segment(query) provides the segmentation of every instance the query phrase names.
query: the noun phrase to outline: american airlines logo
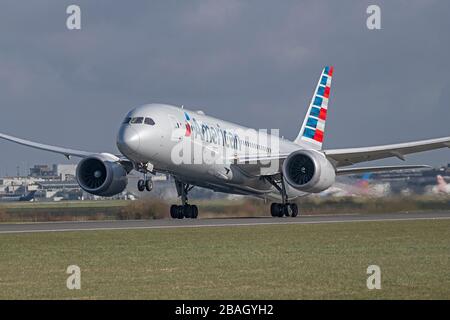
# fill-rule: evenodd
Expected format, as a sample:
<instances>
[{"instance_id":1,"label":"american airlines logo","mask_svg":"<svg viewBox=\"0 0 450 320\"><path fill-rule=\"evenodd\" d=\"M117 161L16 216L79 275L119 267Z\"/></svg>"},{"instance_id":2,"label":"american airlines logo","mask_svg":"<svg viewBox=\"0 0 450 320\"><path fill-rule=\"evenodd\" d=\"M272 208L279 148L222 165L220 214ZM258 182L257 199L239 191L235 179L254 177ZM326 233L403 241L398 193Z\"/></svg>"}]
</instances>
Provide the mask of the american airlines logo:
<instances>
[{"instance_id":1,"label":"american airlines logo","mask_svg":"<svg viewBox=\"0 0 450 320\"><path fill-rule=\"evenodd\" d=\"M171 154L173 163L177 165L184 164L214 164L224 165L227 169L230 164L242 161L253 163L259 162L267 167L272 165L273 161L267 159L273 154L279 154L279 129L271 129L269 134L267 129L259 129L261 130L234 128L236 129L223 128L218 124L213 124L200 121L185 111L183 114L184 118L184 125L178 122L175 128L172 132L172 140L177 142L173 148ZM278 160L275 160L276 164L278 167ZM229 170L224 170L227 175Z\"/></svg>"},{"instance_id":2,"label":"american airlines logo","mask_svg":"<svg viewBox=\"0 0 450 320\"><path fill-rule=\"evenodd\" d=\"M255 133L247 133L243 130L222 129L219 124L213 125L199 121L192 117L192 119L187 112L184 112L184 116L186 120L185 128L186 127L185 137L190 137L192 134L194 139L199 139L204 142L220 146L237 150L245 150L245 147L248 147L250 152L252 147L258 151L264 151L270 154L271 149L263 139L262 135L256 134L256 130L246 130L249 131L255 131ZM267 135L267 129L263 132ZM237 131L243 131L239 135ZM179 140L175 138L174 140Z\"/></svg>"},{"instance_id":3,"label":"american airlines logo","mask_svg":"<svg viewBox=\"0 0 450 320\"><path fill-rule=\"evenodd\" d=\"M188 114L187 113L187 112L184 113L186 120L186 125L185 123L186 131L185 136L187 137L191 136L191 126L189 122L190 118Z\"/></svg>"}]
</instances>

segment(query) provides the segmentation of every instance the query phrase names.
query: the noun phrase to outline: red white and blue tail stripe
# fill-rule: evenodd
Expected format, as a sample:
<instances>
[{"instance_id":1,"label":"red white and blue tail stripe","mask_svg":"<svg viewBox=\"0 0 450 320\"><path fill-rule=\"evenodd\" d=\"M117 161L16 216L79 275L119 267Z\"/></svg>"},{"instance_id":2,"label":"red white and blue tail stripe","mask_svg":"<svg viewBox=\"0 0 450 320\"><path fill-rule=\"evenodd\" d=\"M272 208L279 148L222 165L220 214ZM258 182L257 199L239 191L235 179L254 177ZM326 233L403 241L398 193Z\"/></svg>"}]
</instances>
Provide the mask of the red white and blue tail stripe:
<instances>
[{"instance_id":1,"label":"red white and blue tail stripe","mask_svg":"<svg viewBox=\"0 0 450 320\"><path fill-rule=\"evenodd\" d=\"M331 82L333 74L333 66L326 66L323 70L310 104L308 111L298 136L294 142L302 144L307 143L313 149L321 150L324 136L325 126L327 115L328 104L330 92Z\"/></svg>"}]
</instances>

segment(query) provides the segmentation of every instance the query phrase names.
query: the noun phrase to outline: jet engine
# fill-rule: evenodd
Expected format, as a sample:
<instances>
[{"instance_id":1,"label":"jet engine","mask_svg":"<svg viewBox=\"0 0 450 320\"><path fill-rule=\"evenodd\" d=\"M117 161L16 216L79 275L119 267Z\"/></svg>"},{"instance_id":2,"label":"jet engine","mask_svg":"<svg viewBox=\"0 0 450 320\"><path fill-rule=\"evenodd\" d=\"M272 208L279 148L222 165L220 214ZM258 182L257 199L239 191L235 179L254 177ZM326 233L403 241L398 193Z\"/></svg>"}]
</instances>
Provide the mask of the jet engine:
<instances>
[{"instance_id":1,"label":"jet engine","mask_svg":"<svg viewBox=\"0 0 450 320\"><path fill-rule=\"evenodd\" d=\"M85 158L79 162L76 172L76 177L79 184L82 189L87 192L99 196L109 197L120 193L125 190L128 182L126 169L121 164L117 162L114 156L106 154L99 154L86 158Z\"/></svg>"},{"instance_id":2,"label":"jet engine","mask_svg":"<svg viewBox=\"0 0 450 320\"><path fill-rule=\"evenodd\" d=\"M335 168L323 154L312 150L300 150L292 152L283 163L283 175L288 185L299 191L311 193L317 193L325 190L332 186L335 181Z\"/></svg>"}]
</instances>

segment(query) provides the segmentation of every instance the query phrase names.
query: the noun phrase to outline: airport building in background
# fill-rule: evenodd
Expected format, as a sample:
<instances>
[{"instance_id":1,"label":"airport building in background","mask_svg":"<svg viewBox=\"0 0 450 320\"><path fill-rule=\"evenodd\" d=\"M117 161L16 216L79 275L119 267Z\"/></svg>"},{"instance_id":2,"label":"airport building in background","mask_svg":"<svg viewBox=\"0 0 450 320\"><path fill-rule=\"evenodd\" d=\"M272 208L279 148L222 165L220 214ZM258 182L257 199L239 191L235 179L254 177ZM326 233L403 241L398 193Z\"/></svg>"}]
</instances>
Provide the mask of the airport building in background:
<instances>
[{"instance_id":1,"label":"airport building in background","mask_svg":"<svg viewBox=\"0 0 450 320\"><path fill-rule=\"evenodd\" d=\"M92 196L82 191L76 180L76 164L61 164L45 165L39 164L30 168L28 176L16 176L0 177L0 197L22 195L32 191L37 191L35 197L52 201L84 199L100 199L101 197ZM350 185L359 185L362 178L369 184L374 190L378 186L388 187L388 194L404 194L408 193L419 194L427 194L436 183L436 177L441 176L450 184L450 164L435 169L403 170L351 176L343 182ZM174 185L173 179L165 175L159 175L153 176L154 188L151 193L136 191L137 180L141 178L139 174L130 174L128 178L129 182L126 191L116 198L127 199L150 196L166 199L176 199L177 195ZM227 196L226 194L218 193L202 188L194 188L192 198L205 199L222 198ZM367 195L371 194L370 190Z\"/></svg>"},{"instance_id":2,"label":"airport building in background","mask_svg":"<svg viewBox=\"0 0 450 320\"><path fill-rule=\"evenodd\" d=\"M43 165L39 164L30 168L28 176L11 176L0 178L0 196L23 195L32 191L37 191L37 196L43 198L51 198L62 192L79 193L81 198L81 191L75 177L77 165L71 164L63 164Z\"/></svg>"},{"instance_id":3,"label":"airport building in background","mask_svg":"<svg viewBox=\"0 0 450 320\"><path fill-rule=\"evenodd\" d=\"M35 198L40 200L49 201L74 200L92 199L95 200L102 198L88 194L81 189L76 179L76 164L55 164L51 165L43 164L37 164L30 167L28 176L11 176L0 178L0 198L6 196L22 196L32 191L36 191ZM136 198L132 189L134 181L129 183L129 188L121 194L113 198L122 199L132 199ZM167 177L157 175L154 180L159 182L165 180ZM133 174L128 177L132 180Z\"/></svg>"},{"instance_id":4,"label":"airport building in background","mask_svg":"<svg viewBox=\"0 0 450 320\"><path fill-rule=\"evenodd\" d=\"M29 176L35 178L47 180L71 181L77 180L75 179L77 164L53 164L52 166L46 165L34 165L34 167L30 168L30 172Z\"/></svg>"}]
</instances>

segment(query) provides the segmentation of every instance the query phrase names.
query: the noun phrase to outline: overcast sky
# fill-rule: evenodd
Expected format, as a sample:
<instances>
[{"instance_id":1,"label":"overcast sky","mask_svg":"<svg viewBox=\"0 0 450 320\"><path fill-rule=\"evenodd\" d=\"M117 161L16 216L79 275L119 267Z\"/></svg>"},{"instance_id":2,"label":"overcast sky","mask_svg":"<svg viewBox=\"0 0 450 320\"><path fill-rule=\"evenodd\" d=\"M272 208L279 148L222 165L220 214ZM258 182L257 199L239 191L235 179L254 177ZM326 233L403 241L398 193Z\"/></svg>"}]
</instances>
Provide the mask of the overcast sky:
<instances>
[{"instance_id":1,"label":"overcast sky","mask_svg":"<svg viewBox=\"0 0 450 320\"><path fill-rule=\"evenodd\" d=\"M297 134L322 68L328 64L335 66L324 146L328 148L363 146L392 143L450 135L450 35L450 1L285 1L242 1L135 1L23 1L0 1L0 132L51 144L87 150L117 152L115 145L116 132L125 114L133 107L150 102L163 102L204 110L207 114L256 128L279 128L285 137L294 138ZM63 157L0 141L0 173L15 174L17 164L23 167L37 163L65 163ZM410 157L408 163L443 164L450 161L449 149ZM82 30L69 32L66 27L66 7L70 4L79 4L82 12ZM378 4L381 8L381 30L368 30L366 26L368 4Z\"/></svg>"}]
</instances>

